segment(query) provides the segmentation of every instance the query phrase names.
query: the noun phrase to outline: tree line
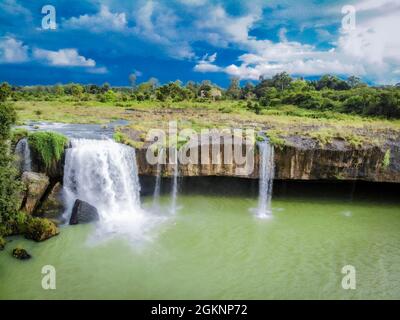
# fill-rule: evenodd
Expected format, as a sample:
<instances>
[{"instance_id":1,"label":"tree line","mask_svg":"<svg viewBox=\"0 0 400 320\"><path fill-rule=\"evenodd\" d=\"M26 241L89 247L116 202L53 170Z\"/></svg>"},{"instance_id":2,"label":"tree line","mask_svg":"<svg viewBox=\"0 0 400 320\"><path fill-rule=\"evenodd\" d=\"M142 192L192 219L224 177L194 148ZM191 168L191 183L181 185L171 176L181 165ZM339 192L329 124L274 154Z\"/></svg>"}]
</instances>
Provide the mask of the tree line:
<instances>
[{"instance_id":1,"label":"tree line","mask_svg":"<svg viewBox=\"0 0 400 320\"><path fill-rule=\"evenodd\" d=\"M228 100L246 101L247 108L257 113L261 113L263 109L276 108L287 105L292 105L306 109L323 111L328 110L337 112L370 116L380 116L388 118L400 118L400 84L393 86L369 86L356 76L351 76L345 80L333 75L325 75L317 80L306 80L302 78L293 78L286 71L269 78L260 77L258 82L248 82L241 86L239 78L232 78L228 87L225 89L207 80L198 83L190 81L185 84L178 80L161 85L156 78L151 78L147 81L136 85L136 77L131 75L129 79L131 83L131 87L112 87L107 83L100 85L92 84L84 85L73 83L64 85L20 87L16 86L11 87L7 84L2 85L2 90L7 87L13 100L34 99L53 100L63 96L68 96L80 101L87 101L95 99L101 102L148 101L176 102L189 101L205 102L209 101Z\"/></svg>"}]
</instances>

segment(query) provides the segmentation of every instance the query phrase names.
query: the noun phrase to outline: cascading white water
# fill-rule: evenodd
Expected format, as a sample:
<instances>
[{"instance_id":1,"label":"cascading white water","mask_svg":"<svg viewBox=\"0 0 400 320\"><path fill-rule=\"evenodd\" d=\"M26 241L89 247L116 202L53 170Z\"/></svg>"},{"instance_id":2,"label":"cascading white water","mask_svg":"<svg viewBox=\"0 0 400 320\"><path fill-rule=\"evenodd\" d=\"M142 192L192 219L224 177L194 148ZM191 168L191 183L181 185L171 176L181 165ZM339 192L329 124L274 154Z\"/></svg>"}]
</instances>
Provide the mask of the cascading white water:
<instances>
[{"instance_id":1,"label":"cascading white water","mask_svg":"<svg viewBox=\"0 0 400 320\"><path fill-rule=\"evenodd\" d=\"M32 171L32 162L29 144L27 138L23 138L17 143L15 151L18 156L19 156L20 160L20 167L22 172L31 171Z\"/></svg>"},{"instance_id":2,"label":"cascading white water","mask_svg":"<svg viewBox=\"0 0 400 320\"><path fill-rule=\"evenodd\" d=\"M153 207L157 207L159 205L159 201L161 186L161 173L164 150L161 148L158 155L157 172L157 174L155 186L153 197Z\"/></svg>"},{"instance_id":3,"label":"cascading white water","mask_svg":"<svg viewBox=\"0 0 400 320\"><path fill-rule=\"evenodd\" d=\"M170 208L171 213L175 214L177 210L177 204L178 184L179 167L178 160L178 150L176 149L174 149L174 170L172 183L171 200L171 210Z\"/></svg>"},{"instance_id":4,"label":"cascading white water","mask_svg":"<svg viewBox=\"0 0 400 320\"><path fill-rule=\"evenodd\" d=\"M100 227L98 231L102 237L107 233L121 233L136 238L140 238L149 225L149 218L141 207L140 200L140 186L136 162L135 149L110 140L100 140L72 139L71 143L72 147L67 150L64 173L64 194L68 218L71 212L72 207L76 199L83 200L96 207L100 216Z\"/></svg>"},{"instance_id":5,"label":"cascading white water","mask_svg":"<svg viewBox=\"0 0 400 320\"><path fill-rule=\"evenodd\" d=\"M259 176L259 200L257 212L257 216L261 218L267 218L272 217L272 209L271 204L273 187L274 171L274 150L273 146L267 141L263 141L265 142L258 143L258 148L260 153Z\"/></svg>"}]
</instances>

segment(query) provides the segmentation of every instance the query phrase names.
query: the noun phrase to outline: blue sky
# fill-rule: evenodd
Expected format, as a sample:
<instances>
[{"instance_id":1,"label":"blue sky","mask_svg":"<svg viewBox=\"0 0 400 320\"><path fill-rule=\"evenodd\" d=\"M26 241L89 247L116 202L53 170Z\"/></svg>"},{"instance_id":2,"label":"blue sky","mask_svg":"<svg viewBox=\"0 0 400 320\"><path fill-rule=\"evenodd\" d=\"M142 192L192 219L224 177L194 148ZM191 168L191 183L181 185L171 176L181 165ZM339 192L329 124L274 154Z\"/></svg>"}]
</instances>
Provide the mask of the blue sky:
<instances>
[{"instance_id":1,"label":"blue sky","mask_svg":"<svg viewBox=\"0 0 400 320\"><path fill-rule=\"evenodd\" d=\"M349 1L299 0L295 1L283 0L222 1L204 0L139 0L124 1L70 0L44 1L0 0L0 80L20 85L47 84L74 82L120 85L129 85L128 74L137 73L139 83L155 76L162 83L178 79L184 82L190 80L199 81L207 79L226 87L231 77L238 77L243 81L256 81L260 76L269 77L284 70L295 76L313 78L326 73L336 74L344 77L354 74L362 77L366 81L378 84L391 84L400 82L400 37L396 34L400 28L400 4L398 0L367 0ZM46 5L53 5L56 10L56 30L42 30L42 8ZM345 5L352 5L356 14L343 22L349 15L341 12ZM343 23L355 22L354 28L348 29Z\"/></svg>"}]
</instances>

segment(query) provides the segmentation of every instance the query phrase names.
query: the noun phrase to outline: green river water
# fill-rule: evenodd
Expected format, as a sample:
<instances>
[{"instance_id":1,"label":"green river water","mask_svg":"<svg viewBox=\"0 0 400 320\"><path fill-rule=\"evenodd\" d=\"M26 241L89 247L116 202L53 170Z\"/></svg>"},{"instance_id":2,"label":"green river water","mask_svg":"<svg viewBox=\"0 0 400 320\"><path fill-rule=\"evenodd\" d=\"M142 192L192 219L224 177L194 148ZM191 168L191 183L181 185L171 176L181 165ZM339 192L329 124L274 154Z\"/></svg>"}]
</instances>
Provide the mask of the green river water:
<instances>
[{"instance_id":1,"label":"green river water","mask_svg":"<svg viewBox=\"0 0 400 320\"><path fill-rule=\"evenodd\" d=\"M350 200L346 197L292 196L278 196L273 199L273 218L269 220L256 219L250 209L257 206L257 197L250 195L234 196L193 193L180 195L178 201L180 210L173 216L153 227L142 241L133 242L118 236L102 241L91 241L91 235L96 231L96 225L63 226L59 236L39 244L14 236L4 251L0 253L0 299L309 299L344 299L379 298L400 299L400 207L398 202L375 199ZM44 265L53 265L56 269L56 290L43 290L41 286L42 277L41 270ZM356 290L344 290L341 285L342 277L341 268L346 265L353 265L356 270ZM25 247L34 258L27 261L19 261L11 257L11 250L18 245ZM169 196L165 195L160 199L163 206L168 206ZM144 206L150 206L152 199L144 197Z\"/></svg>"}]
</instances>

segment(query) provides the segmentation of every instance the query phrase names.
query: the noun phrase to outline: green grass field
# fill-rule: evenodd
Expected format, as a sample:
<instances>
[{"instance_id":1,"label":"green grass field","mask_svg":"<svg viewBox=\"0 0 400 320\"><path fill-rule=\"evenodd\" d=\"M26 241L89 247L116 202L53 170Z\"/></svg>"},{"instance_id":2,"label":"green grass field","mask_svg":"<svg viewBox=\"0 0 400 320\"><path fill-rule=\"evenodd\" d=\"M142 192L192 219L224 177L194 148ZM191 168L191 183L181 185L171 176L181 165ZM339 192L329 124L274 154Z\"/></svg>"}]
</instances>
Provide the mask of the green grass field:
<instances>
[{"instance_id":1,"label":"green grass field","mask_svg":"<svg viewBox=\"0 0 400 320\"><path fill-rule=\"evenodd\" d=\"M155 101L133 101L113 103L109 102L103 103L95 100L78 102L65 99L53 101L16 101L14 104L19 116L18 120L20 125L29 121L46 121L68 123L92 123L105 124L111 121L123 119L130 122L129 127L141 132L145 132L151 128L166 128L169 121L176 120L180 128L191 128L197 131L203 128L221 128L225 127L246 128L250 127L258 130L267 129L272 139L278 141L289 136L306 136L317 140L322 144L326 144L335 139L344 140L354 146L361 146L365 144L380 144L392 137L397 137L400 133L400 120L390 120L346 114L329 111L319 111L303 109L290 105L264 108L259 115L247 110L245 101L187 102L166 103Z\"/></svg>"}]
</instances>

